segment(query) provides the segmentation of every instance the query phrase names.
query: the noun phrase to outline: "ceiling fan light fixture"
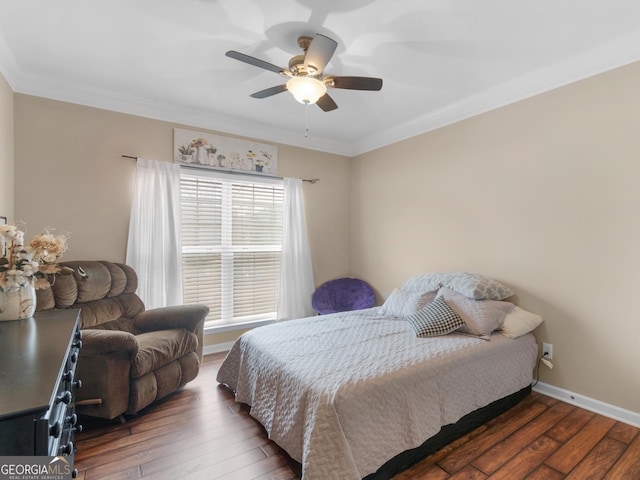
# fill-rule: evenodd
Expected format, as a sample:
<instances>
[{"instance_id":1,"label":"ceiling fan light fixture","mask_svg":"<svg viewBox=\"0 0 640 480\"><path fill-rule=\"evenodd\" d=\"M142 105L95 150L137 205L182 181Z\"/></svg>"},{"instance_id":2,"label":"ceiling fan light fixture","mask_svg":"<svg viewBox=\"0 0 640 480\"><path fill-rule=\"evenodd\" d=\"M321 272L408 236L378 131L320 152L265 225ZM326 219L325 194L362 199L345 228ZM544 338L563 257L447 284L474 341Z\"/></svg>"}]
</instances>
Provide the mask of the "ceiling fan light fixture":
<instances>
[{"instance_id":1,"label":"ceiling fan light fixture","mask_svg":"<svg viewBox=\"0 0 640 480\"><path fill-rule=\"evenodd\" d=\"M299 76L291 78L286 82L287 90L291 92L295 99L299 102L305 104L314 104L326 93L327 89L324 83L314 78L310 77Z\"/></svg>"}]
</instances>

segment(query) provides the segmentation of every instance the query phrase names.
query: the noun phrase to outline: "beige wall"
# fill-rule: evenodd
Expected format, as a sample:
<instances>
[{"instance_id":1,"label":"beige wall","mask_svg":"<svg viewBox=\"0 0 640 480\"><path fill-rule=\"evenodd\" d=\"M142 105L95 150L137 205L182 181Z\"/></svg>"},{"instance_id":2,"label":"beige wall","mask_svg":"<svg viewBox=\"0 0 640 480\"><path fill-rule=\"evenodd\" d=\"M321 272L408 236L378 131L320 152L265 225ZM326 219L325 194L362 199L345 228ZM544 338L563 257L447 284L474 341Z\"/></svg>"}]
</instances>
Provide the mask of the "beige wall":
<instances>
[{"instance_id":1,"label":"beige wall","mask_svg":"<svg viewBox=\"0 0 640 480\"><path fill-rule=\"evenodd\" d=\"M541 368L541 381L640 413L640 347L640 323L637 309L640 280L640 74L639 62L355 158L352 165L352 206L351 271L372 283L383 298L413 273L433 271L467 271L483 273L503 281L515 289L520 305L544 316L546 322L537 331L538 340L554 343L554 369Z\"/></svg>"},{"instance_id":2,"label":"beige wall","mask_svg":"<svg viewBox=\"0 0 640 480\"><path fill-rule=\"evenodd\" d=\"M636 348L640 327L634 307L640 278L640 204L639 185L640 64L634 64L352 159L288 146L279 146L280 171L284 176L321 177L317 185L305 185L305 197L316 284L349 273L370 280L382 298L416 272L465 270L484 273L507 283L517 291L520 305L543 315L547 321L537 332L538 340L554 343L555 369L541 369L542 381L640 413L640 349ZM47 226L72 233L67 259L96 258L124 260L134 162L120 158L121 153L170 161L173 127L179 125L17 94L14 101L15 153L15 218L26 221L32 234ZM6 98L14 95L0 83L0 118L11 118ZM233 340L227 332L211 342ZM3 145L0 158L6 162L7 150ZM7 187L2 163L2 190Z\"/></svg>"},{"instance_id":3,"label":"beige wall","mask_svg":"<svg viewBox=\"0 0 640 480\"><path fill-rule=\"evenodd\" d=\"M13 92L1 72L0 75L0 216L8 217L10 223L13 219L14 201L14 138Z\"/></svg>"},{"instance_id":4,"label":"beige wall","mask_svg":"<svg viewBox=\"0 0 640 480\"><path fill-rule=\"evenodd\" d=\"M70 247L64 259L102 259L121 262L125 260L132 188L136 161L121 158L122 154L167 161L172 161L173 127L194 128L175 124L20 94L15 94L15 216L27 224L29 237L47 227L70 232ZM279 149L279 173L284 176L321 179L317 184L304 184L304 197L316 284L349 273L349 158L305 149L281 145ZM228 334L220 339L209 338L208 343L227 341Z\"/></svg>"}]
</instances>

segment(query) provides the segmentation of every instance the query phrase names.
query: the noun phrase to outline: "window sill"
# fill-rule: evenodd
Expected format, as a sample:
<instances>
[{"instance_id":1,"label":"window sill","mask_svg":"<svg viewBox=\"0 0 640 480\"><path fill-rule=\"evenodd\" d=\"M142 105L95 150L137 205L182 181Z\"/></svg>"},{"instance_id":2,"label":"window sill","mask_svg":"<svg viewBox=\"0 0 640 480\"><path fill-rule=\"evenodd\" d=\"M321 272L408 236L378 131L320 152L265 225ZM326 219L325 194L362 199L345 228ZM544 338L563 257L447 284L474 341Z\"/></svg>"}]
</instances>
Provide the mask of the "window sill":
<instances>
[{"instance_id":1,"label":"window sill","mask_svg":"<svg viewBox=\"0 0 640 480\"><path fill-rule=\"evenodd\" d=\"M257 320L241 323L226 324L222 325L209 326L205 326L204 331L204 335L233 331L250 329L269 324L277 322L275 319L268 319L264 320Z\"/></svg>"}]
</instances>

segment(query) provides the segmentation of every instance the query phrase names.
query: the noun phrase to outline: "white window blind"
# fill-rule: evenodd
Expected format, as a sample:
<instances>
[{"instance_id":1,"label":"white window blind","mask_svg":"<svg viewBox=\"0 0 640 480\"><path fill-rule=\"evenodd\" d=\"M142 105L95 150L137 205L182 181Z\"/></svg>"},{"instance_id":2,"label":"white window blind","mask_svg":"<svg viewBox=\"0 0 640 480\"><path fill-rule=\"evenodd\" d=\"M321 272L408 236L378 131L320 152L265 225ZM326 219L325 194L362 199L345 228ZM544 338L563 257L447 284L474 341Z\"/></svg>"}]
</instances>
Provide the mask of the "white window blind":
<instances>
[{"instance_id":1,"label":"white window blind","mask_svg":"<svg viewBox=\"0 0 640 480\"><path fill-rule=\"evenodd\" d=\"M234 324L276 318L280 275L280 262L283 220L283 189L281 180L228 174L212 171L183 169L181 175L182 245L184 303L203 303L211 307L206 326Z\"/></svg>"}]
</instances>

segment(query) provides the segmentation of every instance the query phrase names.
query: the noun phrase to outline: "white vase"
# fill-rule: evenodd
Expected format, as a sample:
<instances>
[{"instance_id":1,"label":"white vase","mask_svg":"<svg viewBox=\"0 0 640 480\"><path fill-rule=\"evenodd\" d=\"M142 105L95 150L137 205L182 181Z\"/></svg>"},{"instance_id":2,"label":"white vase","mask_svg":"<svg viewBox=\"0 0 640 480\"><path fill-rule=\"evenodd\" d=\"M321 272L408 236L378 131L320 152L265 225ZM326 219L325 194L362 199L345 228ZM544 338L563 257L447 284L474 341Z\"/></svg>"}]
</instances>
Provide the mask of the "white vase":
<instances>
[{"instance_id":1,"label":"white vase","mask_svg":"<svg viewBox=\"0 0 640 480\"><path fill-rule=\"evenodd\" d=\"M0 287L0 321L9 321L22 319L32 317L35 312L36 306L36 293L33 278L7 276L5 284Z\"/></svg>"}]
</instances>

